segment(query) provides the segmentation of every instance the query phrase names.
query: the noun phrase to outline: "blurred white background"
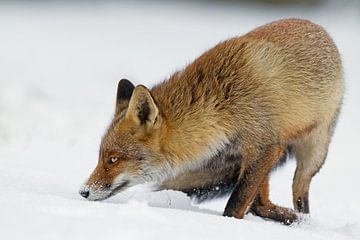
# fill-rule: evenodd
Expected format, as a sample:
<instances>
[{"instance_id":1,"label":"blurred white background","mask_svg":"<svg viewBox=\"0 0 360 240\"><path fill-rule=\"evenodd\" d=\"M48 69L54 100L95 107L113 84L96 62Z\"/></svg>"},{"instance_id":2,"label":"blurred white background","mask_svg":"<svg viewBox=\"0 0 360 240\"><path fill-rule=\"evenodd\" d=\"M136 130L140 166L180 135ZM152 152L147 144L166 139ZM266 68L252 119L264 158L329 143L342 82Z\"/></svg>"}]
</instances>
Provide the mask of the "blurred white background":
<instances>
[{"instance_id":1,"label":"blurred white background","mask_svg":"<svg viewBox=\"0 0 360 240\"><path fill-rule=\"evenodd\" d=\"M261 237L295 239L360 239L360 194L358 188L360 178L359 139L360 69L359 65L360 47L360 1L342 1L310 0L214 1L0 1L0 239L62 239L66 238L89 239L110 236L125 239L172 239L199 238L216 239L233 236L257 239ZM327 161L318 175L314 178L310 194L311 217L298 225L287 227L248 215L243 221L220 217L227 199L199 205L193 204L184 194L173 192L163 192L151 193L138 188L103 202L88 202L81 199L77 192L80 185L96 164L99 141L111 118L114 108L116 88L119 79L126 78L138 84L142 83L149 87L165 79L176 70L184 67L202 53L220 41L230 37L243 34L258 26L274 20L290 17L297 17L309 19L325 27L334 39L342 56L345 71L346 91L343 110ZM295 162L289 162L285 167L272 175L271 198L277 203L291 207L291 185Z\"/></svg>"}]
</instances>

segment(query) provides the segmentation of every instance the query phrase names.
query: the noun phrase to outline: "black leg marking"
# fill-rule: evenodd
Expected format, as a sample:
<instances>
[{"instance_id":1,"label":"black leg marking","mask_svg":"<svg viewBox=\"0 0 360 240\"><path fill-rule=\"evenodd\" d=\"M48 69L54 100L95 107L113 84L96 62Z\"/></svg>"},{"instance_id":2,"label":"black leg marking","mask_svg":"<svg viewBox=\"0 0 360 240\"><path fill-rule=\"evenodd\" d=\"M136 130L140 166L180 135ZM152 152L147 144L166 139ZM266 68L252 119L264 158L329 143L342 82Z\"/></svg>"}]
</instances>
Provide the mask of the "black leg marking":
<instances>
[{"instance_id":1,"label":"black leg marking","mask_svg":"<svg viewBox=\"0 0 360 240\"><path fill-rule=\"evenodd\" d=\"M298 199L296 201L297 210L300 212L308 214L309 212L309 206L308 193L307 193L303 196L305 197L298 197Z\"/></svg>"},{"instance_id":2,"label":"black leg marking","mask_svg":"<svg viewBox=\"0 0 360 240\"><path fill-rule=\"evenodd\" d=\"M240 187L236 186L228 201L224 211L223 216L232 217L235 210L237 206L238 200L239 188Z\"/></svg>"}]
</instances>

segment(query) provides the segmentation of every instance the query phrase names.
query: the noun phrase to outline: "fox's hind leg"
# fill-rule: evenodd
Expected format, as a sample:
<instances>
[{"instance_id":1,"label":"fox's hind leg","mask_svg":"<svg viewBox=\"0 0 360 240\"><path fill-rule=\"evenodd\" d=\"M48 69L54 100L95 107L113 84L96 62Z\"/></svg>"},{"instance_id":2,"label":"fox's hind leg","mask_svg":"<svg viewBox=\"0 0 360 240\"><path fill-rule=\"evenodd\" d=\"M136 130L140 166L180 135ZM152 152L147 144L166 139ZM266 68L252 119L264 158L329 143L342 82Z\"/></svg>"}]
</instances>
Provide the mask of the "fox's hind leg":
<instances>
[{"instance_id":1,"label":"fox's hind leg","mask_svg":"<svg viewBox=\"0 0 360 240\"><path fill-rule=\"evenodd\" d=\"M293 146L293 152L297 161L297 165L293 181L292 189L293 191L293 204L295 209L300 212L305 213L309 213L309 201L308 199L310 183L314 175L319 171L323 164L326 158L331 136L333 131L333 126L329 126L325 124L318 126L309 133L297 140Z\"/></svg>"},{"instance_id":2,"label":"fox's hind leg","mask_svg":"<svg viewBox=\"0 0 360 240\"><path fill-rule=\"evenodd\" d=\"M278 160L284 153L284 148L276 145L272 145L267 147L262 153L254 156L250 156L250 155L246 157L253 160L245 161L250 163L249 165L244 167L241 171L239 178L227 204L223 215L233 217L239 218L243 218L246 212L249 208L263 182L268 175L274 165Z\"/></svg>"},{"instance_id":3,"label":"fox's hind leg","mask_svg":"<svg viewBox=\"0 0 360 240\"><path fill-rule=\"evenodd\" d=\"M290 209L278 206L272 203L269 199L269 177L267 176L264 180L258 191L257 195L254 200L250 209L250 212L258 216L280 222L286 225L290 225L297 220L297 215Z\"/></svg>"}]
</instances>

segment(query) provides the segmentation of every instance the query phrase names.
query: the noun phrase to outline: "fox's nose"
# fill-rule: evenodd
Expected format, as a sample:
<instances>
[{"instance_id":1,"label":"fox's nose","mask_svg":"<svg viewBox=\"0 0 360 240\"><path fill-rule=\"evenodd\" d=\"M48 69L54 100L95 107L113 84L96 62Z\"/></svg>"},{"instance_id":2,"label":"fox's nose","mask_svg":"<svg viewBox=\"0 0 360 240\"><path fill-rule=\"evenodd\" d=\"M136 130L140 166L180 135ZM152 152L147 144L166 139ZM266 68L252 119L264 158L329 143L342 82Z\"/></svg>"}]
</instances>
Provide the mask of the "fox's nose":
<instances>
[{"instance_id":1,"label":"fox's nose","mask_svg":"<svg viewBox=\"0 0 360 240\"><path fill-rule=\"evenodd\" d=\"M89 191L87 190L82 190L79 192L82 197L87 198L88 198L89 194Z\"/></svg>"}]
</instances>

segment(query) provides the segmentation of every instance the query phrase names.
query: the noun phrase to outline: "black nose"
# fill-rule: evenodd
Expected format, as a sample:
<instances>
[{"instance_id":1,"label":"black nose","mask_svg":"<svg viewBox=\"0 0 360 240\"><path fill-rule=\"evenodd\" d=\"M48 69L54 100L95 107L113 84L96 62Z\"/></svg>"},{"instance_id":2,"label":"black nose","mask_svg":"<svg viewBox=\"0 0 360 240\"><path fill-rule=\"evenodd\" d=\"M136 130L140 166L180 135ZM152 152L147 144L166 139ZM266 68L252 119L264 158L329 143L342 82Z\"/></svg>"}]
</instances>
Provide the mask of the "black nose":
<instances>
[{"instance_id":1,"label":"black nose","mask_svg":"<svg viewBox=\"0 0 360 240\"><path fill-rule=\"evenodd\" d=\"M82 197L87 198L88 198L89 194L89 191L85 190L82 190L79 192Z\"/></svg>"}]
</instances>

